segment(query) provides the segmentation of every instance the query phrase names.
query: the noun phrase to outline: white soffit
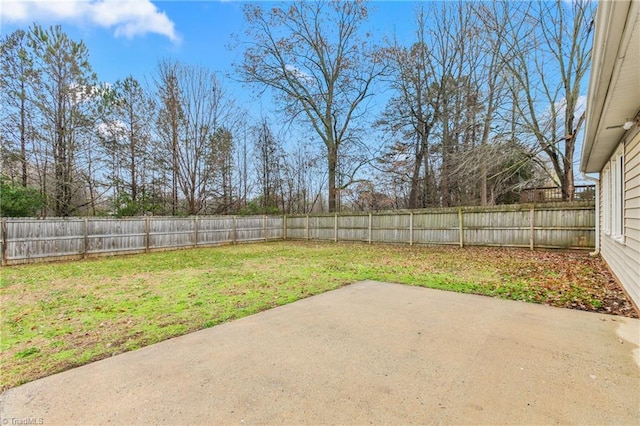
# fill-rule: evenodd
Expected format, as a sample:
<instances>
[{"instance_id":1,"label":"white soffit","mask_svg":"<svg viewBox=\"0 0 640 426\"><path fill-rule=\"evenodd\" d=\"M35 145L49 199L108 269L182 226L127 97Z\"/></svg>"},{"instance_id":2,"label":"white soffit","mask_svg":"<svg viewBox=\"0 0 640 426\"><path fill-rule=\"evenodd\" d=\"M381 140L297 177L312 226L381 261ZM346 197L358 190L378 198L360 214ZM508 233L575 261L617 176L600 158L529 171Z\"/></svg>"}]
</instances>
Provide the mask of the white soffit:
<instances>
[{"instance_id":1,"label":"white soffit","mask_svg":"<svg viewBox=\"0 0 640 426\"><path fill-rule=\"evenodd\" d=\"M599 6L606 12L611 12L606 16L597 16L599 21L595 31L605 31L604 37L596 33L592 55L593 61L589 89L586 136L581 159L581 169L586 172L599 172L602 168L624 135L626 130L619 128L607 129L607 127L618 126L635 117L640 108L640 0L636 0L629 2L601 2ZM619 11L623 8L627 10L626 16Z\"/></svg>"}]
</instances>

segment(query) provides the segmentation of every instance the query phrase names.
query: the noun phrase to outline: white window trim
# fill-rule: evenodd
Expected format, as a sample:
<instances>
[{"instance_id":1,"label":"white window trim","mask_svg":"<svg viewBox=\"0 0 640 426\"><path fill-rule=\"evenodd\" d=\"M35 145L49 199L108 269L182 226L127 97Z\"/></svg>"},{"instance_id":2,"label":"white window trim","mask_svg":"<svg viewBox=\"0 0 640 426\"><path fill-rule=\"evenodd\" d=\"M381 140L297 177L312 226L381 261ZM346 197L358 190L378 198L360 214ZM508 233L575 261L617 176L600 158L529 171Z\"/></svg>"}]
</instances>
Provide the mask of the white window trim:
<instances>
[{"instance_id":1,"label":"white window trim","mask_svg":"<svg viewBox=\"0 0 640 426\"><path fill-rule=\"evenodd\" d=\"M624 177L624 144L621 144L612 157L611 166L611 190L612 198L611 203L612 215L611 213L612 221L611 232L614 240L621 244L625 244L624 209L624 196L625 192Z\"/></svg>"},{"instance_id":2,"label":"white window trim","mask_svg":"<svg viewBox=\"0 0 640 426\"><path fill-rule=\"evenodd\" d=\"M609 236L611 235L611 212L612 208L611 185L611 172L610 163L608 162L605 166L602 171L602 183L601 187L602 195L602 228L604 235Z\"/></svg>"}]
</instances>

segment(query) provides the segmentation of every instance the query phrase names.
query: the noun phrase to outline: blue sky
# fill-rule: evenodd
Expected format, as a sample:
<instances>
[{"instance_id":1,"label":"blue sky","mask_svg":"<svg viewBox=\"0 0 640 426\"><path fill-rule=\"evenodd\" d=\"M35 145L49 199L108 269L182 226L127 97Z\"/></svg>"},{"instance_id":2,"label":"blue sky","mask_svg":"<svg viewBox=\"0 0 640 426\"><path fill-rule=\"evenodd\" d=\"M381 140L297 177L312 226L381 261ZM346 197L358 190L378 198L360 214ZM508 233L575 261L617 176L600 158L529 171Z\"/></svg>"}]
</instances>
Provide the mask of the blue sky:
<instances>
[{"instance_id":1,"label":"blue sky","mask_svg":"<svg viewBox=\"0 0 640 426\"><path fill-rule=\"evenodd\" d=\"M225 86L238 100L240 105L249 106L255 113L256 103L249 87L243 86L232 79L233 64L242 61L242 44L230 49L232 34L236 34L242 42L244 34L243 1L188 1L110 0L51 0L43 1L21 0L3 0L0 4L1 27L0 32L5 35L19 28L26 29L35 22L43 26L60 24L68 35L75 40L83 40L89 49L91 63L100 80L111 83L131 75L142 81L152 75L159 59L170 58L186 63L206 66L223 76ZM406 1L376 1L371 3L369 24L373 34L379 37L396 33L400 36L408 36L413 32L414 24L412 13L415 3ZM270 109L270 98L262 99L260 108ZM265 7L272 3L264 3Z\"/></svg>"}]
</instances>

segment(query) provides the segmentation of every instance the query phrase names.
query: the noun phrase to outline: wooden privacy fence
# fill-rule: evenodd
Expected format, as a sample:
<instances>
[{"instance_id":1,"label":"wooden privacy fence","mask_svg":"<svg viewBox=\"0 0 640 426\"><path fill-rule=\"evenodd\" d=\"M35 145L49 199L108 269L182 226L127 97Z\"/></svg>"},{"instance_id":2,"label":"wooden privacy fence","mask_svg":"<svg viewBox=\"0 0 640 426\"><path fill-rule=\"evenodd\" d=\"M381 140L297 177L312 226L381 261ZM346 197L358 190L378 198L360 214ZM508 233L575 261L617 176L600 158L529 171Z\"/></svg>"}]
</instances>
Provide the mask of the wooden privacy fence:
<instances>
[{"instance_id":1,"label":"wooden privacy fence","mask_svg":"<svg viewBox=\"0 0 640 426\"><path fill-rule=\"evenodd\" d=\"M303 216L290 216L286 218L286 238L291 239L346 241L358 241L375 243L454 245L499 246L537 248L590 249L594 247L595 233L595 210L593 202L573 202L538 205L516 205L489 207L472 207L396 212Z\"/></svg>"},{"instance_id":2,"label":"wooden privacy fence","mask_svg":"<svg viewBox=\"0 0 640 426\"><path fill-rule=\"evenodd\" d=\"M260 241L283 238L282 217L252 216L197 216L185 218L147 216L134 218L52 218L42 219L28 218L2 219L2 265L65 259L75 259L106 255L137 253L182 248L208 246L228 243Z\"/></svg>"},{"instance_id":3,"label":"wooden privacy fence","mask_svg":"<svg viewBox=\"0 0 640 426\"><path fill-rule=\"evenodd\" d=\"M126 219L96 218L1 219L2 265L60 259L81 258L101 255L135 253L233 243L283 239L304 240L351 241L373 243L494 246L538 248L589 249L594 248L595 232L595 211L593 201L536 205L517 205L486 207L472 207L373 213L354 213L284 216L200 216L185 218L163 217L142 217Z\"/></svg>"}]
</instances>

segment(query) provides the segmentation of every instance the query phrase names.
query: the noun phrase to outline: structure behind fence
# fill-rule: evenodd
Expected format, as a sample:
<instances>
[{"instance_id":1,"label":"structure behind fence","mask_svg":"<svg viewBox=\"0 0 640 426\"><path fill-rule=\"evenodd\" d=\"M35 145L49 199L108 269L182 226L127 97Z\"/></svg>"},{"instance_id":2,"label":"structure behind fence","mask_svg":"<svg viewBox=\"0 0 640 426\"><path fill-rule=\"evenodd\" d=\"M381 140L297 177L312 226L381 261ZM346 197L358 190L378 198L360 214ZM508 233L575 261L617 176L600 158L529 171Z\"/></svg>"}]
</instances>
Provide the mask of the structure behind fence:
<instances>
[{"instance_id":1,"label":"structure behind fence","mask_svg":"<svg viewBox=\"0 0 640 426\"><path fill-rule=\"evenodd\" d=\"M541 187L535 188L523 189L520 194L520 203L538 203L561 202L563 198L562 195L562 189L559 187ZM573 189L572 199L578 201L595 201L595 185L575 185Z\"/></svg>"},{"instance_id":2,"label":"structure behind fence","mask_svg":"<svg viewBox=\"0 0 640 426\"><path fill-rule=\"evenodd\" d=\"M372 243L498 246L537 248L587 249L594 247L595 231L595 214L593 202L564 203L455 208L411 211L371 213L352 213L292 216L198 216L186 218L163 217L113 218L92 218L2 219L1 236L2 265L63 259L74 259L113 254L139 253L190 247L199 247L233 243L287 239L300 240L353 241Z\"/></svg>"}]
</instances>

